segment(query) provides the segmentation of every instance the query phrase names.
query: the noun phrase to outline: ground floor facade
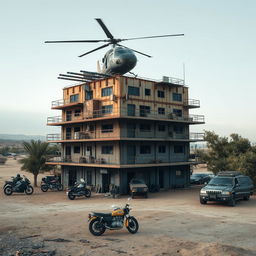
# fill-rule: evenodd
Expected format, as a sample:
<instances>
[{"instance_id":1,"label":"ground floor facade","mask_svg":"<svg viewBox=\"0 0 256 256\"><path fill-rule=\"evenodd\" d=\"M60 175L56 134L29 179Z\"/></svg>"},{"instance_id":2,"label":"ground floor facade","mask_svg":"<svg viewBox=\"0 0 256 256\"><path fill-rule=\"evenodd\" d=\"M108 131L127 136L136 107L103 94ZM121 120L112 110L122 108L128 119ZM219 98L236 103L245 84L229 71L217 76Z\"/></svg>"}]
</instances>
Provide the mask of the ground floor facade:
<instances>
[{"instance_id":1,"label":"ground floor facade","mask_svg":"<svg viewBox=\"0 0 256 256\"><path fill-rule=\"evenodd\" d=\"M82 178L89 184L97 188L97 191L104 193L109 192L111 186L115 185L117 187L120 194L129 194L129 183L132 178L140 178L144 180L148 187L152 187L152 186L167 190L173 188L184 187L188 187L190 183L190 165L179 165L177 166L151 167L129 168L106 168L94 167L72 166L62 166L62 182L65 187L71 186Z\"/></svg>"}]
</instances>

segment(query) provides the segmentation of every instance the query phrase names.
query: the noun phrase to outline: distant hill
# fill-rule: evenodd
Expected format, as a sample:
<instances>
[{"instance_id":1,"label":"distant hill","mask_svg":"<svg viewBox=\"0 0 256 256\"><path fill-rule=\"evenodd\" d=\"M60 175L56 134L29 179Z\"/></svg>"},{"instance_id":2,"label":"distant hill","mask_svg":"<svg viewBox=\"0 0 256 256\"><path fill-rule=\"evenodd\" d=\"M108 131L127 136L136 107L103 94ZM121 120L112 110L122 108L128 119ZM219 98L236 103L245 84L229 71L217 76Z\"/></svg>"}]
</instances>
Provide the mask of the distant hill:
<instances>
[{"instance_id":1,"label":"distant hill","mask_svg":"<svg viewBox=\"0 0 256 256\"><path fill-rule=\"evenodd\" d=\"M4 142L5 141L28 141L33 139L34 140L38 140L45 141L46 139L46 137L41 135L32 135L16 134L0 134L0 141Z\"/></svg>"}]
</instances>

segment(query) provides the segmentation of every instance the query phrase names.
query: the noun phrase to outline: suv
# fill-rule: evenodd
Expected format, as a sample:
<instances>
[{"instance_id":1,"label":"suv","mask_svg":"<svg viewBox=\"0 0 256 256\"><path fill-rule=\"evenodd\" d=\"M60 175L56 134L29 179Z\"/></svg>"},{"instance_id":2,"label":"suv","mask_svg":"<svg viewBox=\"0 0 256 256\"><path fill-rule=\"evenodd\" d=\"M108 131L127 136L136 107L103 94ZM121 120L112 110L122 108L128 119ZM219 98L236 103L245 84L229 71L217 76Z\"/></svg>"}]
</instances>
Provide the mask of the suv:
<instances>
[{"instance_id":1,"label":"suv","mask_svg":"<svg viewBox=\"0 0 256 256\"><path fill-rule=\"evenodd\" d=\"M144 181L143 180L134 178L134 179L131 180L129 184L130 188L130 190L132 198L134 198L135 195L144 195L146 199L148 196L148 188Z\"/></svg>"},{"instance_id":2,"label":"suv","mask_svg":"<svg viewBox=\"0 0 256 256\"><path fill-rule=\"evenodd\" d=\"M231 206L235 206L237 200L243 199L244 200L248 200L253 193L253 184L251 179L247 176L242 175L238 172L231 172L225 171L227 172L220 172L216 177L212 178L210 182L200 190L200 203L205 204L209 201L218 201L227 202Z\"/></svg>"}]
</instances>

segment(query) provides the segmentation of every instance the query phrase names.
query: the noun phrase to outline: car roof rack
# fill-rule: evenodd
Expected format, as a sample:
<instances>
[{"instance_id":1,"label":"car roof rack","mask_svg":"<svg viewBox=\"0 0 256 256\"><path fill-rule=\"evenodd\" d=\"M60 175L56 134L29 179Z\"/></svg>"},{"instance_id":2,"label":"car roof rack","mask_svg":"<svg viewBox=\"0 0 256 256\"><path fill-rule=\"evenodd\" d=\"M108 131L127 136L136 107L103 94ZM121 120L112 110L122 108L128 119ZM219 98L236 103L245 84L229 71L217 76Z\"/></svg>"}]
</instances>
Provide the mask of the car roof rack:
<instances>
[{"instance_id":1,"label":"car roof rack","mask_svg":"<svg viewBox=\"0 0 256 256\"><path fill-rule=\"evenodd\" d=\"M242 175L240 172L236 171L222 171L218 173L217 176L234 177L237 176Z\"/></svg>"}]
</instances>

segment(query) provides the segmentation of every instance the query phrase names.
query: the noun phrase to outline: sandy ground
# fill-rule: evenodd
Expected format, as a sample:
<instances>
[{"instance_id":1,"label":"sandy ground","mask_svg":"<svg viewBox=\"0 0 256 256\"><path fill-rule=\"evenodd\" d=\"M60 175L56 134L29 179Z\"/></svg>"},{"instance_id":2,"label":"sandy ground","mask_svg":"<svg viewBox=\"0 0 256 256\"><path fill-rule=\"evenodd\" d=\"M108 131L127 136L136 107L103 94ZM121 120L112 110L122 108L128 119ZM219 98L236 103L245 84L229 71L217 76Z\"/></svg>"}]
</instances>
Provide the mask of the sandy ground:
<instances>
[{"instance_id":1,"label":"sandy ground","mask_svg":"<svg viewBox=\"0 0 256 256\"><path fill-rule=\"evenodd\" d=\"M71 201L67 199L65 192L41 192L37 187L34 194L30 196L23 194L14 194L8 197L4 195L3 191L0 192L0 256L15 255L15 251L32 244L35 250L43 252L49 250L54 250L57 256L68 255L76 256L83 255L177 255L187 256L196 255L200 256L225 255L235 256L240 255L256 255L256 244L255 240L256 226L256 197L252 196L249 201L239 201L235 207L230 207L223 204L212 203L205 205L200 205L198 198L200 186L195 186L188 189L172 190L164 192L150 194L148 199L137 198L129 201L133 209L131 213L137 218L140 225L139 233L132 235L125 229L117 231L107 231L100 237L95 237L90 234L88 228L87 216L92 211L98 211L107 212L111 210L111 205L124 205L127 201L126 195L118 199L107 198L100 194L92 194L92 198L86 199L82 198ZM6 164L0 166L0 186L2 187L5 180L18 173L22 174L16 161L9 158ZM26 176L33 180L31 175L26 173ZM59 239L54 241L46 240Z\"/></svg>"}]
</instances>

